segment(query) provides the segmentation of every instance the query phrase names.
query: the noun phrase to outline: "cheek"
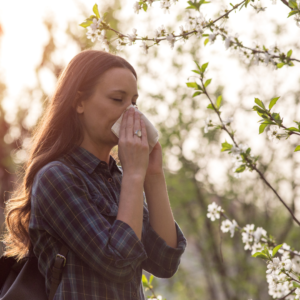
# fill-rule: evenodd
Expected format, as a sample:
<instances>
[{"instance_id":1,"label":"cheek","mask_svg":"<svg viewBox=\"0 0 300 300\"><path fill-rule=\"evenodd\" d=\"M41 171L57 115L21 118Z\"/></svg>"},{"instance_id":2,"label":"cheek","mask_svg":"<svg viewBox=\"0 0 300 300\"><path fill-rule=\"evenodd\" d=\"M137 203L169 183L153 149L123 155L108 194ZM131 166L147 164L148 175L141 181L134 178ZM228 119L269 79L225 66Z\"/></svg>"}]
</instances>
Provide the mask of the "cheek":
<instances>
[{"instance_id":1,"label":"cheek","mask_svg":"<svg viewBox=\"0 0 300 300\"><path fill-rule=\"evenodd\" d=\"M105 121L105 115L103 115L103 112L96 109L90 109L89 108L88 113L85 114L85 121L87 129L92 132L97 131L98 133L99 129L99 128L103 128Z\"/></svg>"}]
</instances>

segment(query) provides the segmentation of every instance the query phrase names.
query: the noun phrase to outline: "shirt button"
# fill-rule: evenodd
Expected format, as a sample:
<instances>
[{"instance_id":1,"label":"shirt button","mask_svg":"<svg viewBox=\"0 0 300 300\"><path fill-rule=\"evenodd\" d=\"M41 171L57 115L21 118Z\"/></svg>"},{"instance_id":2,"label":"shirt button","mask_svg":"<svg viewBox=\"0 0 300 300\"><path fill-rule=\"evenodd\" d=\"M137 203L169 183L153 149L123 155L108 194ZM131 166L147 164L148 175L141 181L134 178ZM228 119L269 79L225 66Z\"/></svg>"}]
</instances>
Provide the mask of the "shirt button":
<instances>
[{"instance_id":1,"label":"shirt button","mask_svg":"<svg viewBox=\"0 0 300 300\"><path fill-rule=\"evenodd\" d=\"M132 293L134 298L135 297L138 295L134 292Z\"/></svg>"},{"instance_id":2,"label":"shirt button","mask_svg":"<svg viewBox=\"0 0 300 300\"><path fill-rule=\"evenodd\" d=\"M108 178L108 181L111 182L112 182L112 178Z\"/></svg>"}]
</instances>

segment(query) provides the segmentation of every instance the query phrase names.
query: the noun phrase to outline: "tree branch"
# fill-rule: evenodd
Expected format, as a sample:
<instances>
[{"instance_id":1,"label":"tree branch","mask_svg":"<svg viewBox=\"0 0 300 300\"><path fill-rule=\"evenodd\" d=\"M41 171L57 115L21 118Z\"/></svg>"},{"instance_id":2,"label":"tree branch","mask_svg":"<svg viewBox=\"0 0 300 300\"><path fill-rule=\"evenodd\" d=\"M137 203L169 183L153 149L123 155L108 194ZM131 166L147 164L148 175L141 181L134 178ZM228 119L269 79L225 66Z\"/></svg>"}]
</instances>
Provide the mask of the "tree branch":
<instances>
[{"instance_id":1,"label":"tree branch","mask_svg":"<svg viewBox=\"0 0 300 300\"><path fill-rule=\"evenodd\" d=\"M295 216L294 214L277 192L271 185L264 176L257 168L255 164L254 164L246 157L247 162L251 167L254 170L258 173L260 177L263 181L273 192L280 201L286 208L289 212L296 223L300 226L300 222L299 221ZM207 97L208 98L222 125L221 124L221 129L227 132L235 146L238 147L238 145L236 142L232 133L230 133L223 121L218 110L215 106L208 93L205 86L204 87L203 79L204 78L200 77L200 80L202 84L202 88L204 93Z\"/></svg>"}]
</instances>

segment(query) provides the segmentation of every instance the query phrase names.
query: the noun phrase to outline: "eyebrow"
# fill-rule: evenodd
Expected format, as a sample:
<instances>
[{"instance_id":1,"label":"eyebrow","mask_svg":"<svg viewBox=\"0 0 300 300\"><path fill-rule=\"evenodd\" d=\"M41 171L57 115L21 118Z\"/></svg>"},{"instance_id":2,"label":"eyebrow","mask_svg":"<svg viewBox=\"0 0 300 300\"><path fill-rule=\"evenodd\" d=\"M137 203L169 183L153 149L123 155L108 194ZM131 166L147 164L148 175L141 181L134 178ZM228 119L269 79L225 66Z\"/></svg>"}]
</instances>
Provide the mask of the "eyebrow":
<instances>
[{"instance_id":1,"label":"eyebrow","mask_svg":"<svg viewBox=\"0 0 300 300\"><path fill-rule=\"evenodd\" d=\"M121 92L123 94L127 94L126 91L122 90L112 90L112 92ZM133 95L139 97L139 94L138 94Z\"/></svg>"}]
</instances>

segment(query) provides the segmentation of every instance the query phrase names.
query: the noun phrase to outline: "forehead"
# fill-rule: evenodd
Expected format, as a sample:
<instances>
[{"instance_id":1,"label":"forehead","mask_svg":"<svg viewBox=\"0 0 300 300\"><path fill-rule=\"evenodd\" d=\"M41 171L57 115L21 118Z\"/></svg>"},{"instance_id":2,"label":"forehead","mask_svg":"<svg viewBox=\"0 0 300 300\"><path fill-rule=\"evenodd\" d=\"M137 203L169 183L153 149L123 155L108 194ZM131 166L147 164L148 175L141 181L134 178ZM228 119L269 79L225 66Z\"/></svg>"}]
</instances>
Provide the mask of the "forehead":
<instances>
[{"instance_id":1,"label":"forehead","mask_svg":"<svg viewBox=\"0 0 300 300\"><path fill-rule=\"evenodd\" d=\"M106 85L125 84L131 84L136 85L136 79L134 75L129 69L123 68L111 68L103 73L100 77L98 82L103 84Z\"/></svg>"}]
</instances>

